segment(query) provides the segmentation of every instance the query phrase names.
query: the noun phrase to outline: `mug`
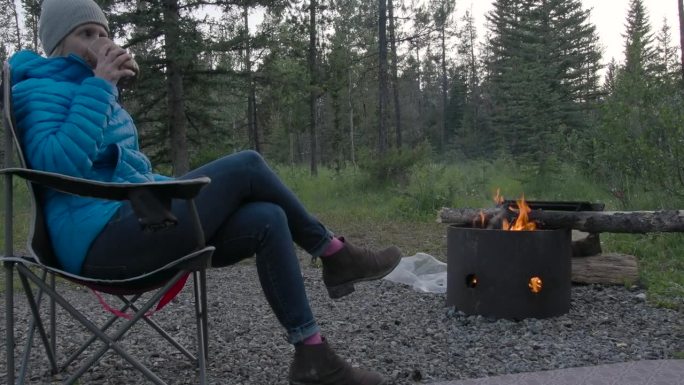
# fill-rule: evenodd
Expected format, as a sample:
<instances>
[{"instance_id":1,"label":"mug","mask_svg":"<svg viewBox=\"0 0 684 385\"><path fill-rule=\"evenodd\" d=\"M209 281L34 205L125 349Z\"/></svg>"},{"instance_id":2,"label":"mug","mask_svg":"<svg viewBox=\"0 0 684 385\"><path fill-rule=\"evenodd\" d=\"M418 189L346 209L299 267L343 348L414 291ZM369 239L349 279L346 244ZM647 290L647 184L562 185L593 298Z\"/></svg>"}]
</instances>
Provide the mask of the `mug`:
<instances>
[{"instance_id":1,"label":"mug","mask_svg":"<svg viewBox=\"0 0 684 385\"><path fill-rule=\"evenodd\" d=\"M117 45L107 38L102 37L93 41L88 47L85 60L92 68L95 68L97 64L97 54L103 45L112 44ZM131 59L122 64L122 68L131 69L136 75L132 77L129 76L123 77L119 80L118 85L124 88L130 87L138 76L140 72L139 66L135 60Z\"/></svg>"}]
</instances>

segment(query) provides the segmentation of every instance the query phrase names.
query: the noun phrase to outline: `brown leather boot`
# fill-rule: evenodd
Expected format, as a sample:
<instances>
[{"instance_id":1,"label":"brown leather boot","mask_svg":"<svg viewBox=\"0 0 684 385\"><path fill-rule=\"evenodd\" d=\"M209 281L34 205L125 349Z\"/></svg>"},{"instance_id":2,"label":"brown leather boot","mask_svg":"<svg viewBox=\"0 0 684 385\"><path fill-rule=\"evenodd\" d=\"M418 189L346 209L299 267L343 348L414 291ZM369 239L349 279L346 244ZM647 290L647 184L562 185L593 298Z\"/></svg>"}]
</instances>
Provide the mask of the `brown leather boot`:
<instances>
[{"instance_id":1,"label":"brown leather boot","mask_svg":"<svg viewBox=\"0 0 684 385\"><path fill-rule=\"evenodd\" d=\"M322 344L312 345L308 345L300 344L295 346L295 355L290 367L290 385L380 385L385 384L385 381L380 375L376 373L353 367L336 355L325 340Z\"/></svg>"},{"instance_id":2,"label":"brown leather boot","mask_svg":"<svg viewBox=\"0 0 684 385\"><path fill-rule=\"evenodd\" d=\"M357 247L345 241L343 237L338 238L344 243L344 247L331 256L321 257L323 272L323 279L328 291L329 296L334 299L340 298L353 292L355 289L353 284L357 282L379 279L390 273L399 263L402 257L401 251L397 247L393 246L377 252Z\"/></svg>"}]
</instances>

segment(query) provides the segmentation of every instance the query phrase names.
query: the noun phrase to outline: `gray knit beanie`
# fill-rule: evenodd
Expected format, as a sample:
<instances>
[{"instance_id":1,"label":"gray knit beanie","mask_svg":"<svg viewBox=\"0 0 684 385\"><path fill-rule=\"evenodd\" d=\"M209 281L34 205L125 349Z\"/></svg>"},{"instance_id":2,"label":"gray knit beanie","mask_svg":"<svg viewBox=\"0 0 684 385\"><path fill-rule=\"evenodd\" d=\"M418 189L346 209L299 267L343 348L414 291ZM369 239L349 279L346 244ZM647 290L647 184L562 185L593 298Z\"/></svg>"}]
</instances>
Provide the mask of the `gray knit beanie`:
<instances>
[{"instance_id":1,"label":"gray knit beanie","mask_svg":"<svg viewBox=\"0 0 684 385\"><path fill-rule=\"evenodd\" d=\"M77 27L83 24L90 23L102 24L109 33L109 28L107 20L102 10L94 0L43 0L40 18L38 28L38 33L44 50L47 55L50 55L62 40Z\"/></svg>"}]
</instances>

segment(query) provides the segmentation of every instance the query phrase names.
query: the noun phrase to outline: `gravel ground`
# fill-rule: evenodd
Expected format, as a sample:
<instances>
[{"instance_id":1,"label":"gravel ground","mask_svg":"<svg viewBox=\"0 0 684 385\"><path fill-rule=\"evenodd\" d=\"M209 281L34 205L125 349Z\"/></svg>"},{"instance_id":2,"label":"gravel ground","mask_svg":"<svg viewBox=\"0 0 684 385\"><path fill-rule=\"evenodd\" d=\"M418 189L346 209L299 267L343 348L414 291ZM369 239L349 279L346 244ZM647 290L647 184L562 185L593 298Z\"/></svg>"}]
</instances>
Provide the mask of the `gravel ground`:
<instances>
[{"instance_id":1,"label":"gravel ground","mask_svg":"<svg viewBox=\"0 0 684 385\"><path fill-rule=\"evenodd\" d=\"M326 337L339 353L355 365L378 370L395 384L427 383L504 374L649 359L673 358L684 351L684 310L659 309L648 303L641 288L589 286L573 286L571 311L564 316L543 320L530 319L518 322L489 320L479 316L468 316L444 307L446 295L418 293L406 286L382 280L358 285L356 293L335 302L327 297L318 269L306 266L302 270L312 306ZM258 283L255 267L248 263L208 273L210 345L209 376L212 384L285 384L292 349L265 301ZM139 325L122 344L171 384L197 383L195 370L181 354L164 345L146 325ZM153 318L184 342L193 343L195 335L192 313L191 291L189 285L174 302ZM81 384L120 384L145 383L140 375L118 356L108 353L102 362L84 376ZM76 306L99 320L106 317L92 293L63 284L67 296ZM59 316L59 347L68 351L87 338L83 328L74 324L61 312ZM35 345L29 384L57 383L63 375L50 376L41 346ZM24 298L17 297L17 324L25 325L28 319ZM1 338L0 376L6 376L5 339ZM5 316L0 314L0 333L5 333ZM19 343L25 340L24 330L16 330Z\"/></svg>"}]
</instances>

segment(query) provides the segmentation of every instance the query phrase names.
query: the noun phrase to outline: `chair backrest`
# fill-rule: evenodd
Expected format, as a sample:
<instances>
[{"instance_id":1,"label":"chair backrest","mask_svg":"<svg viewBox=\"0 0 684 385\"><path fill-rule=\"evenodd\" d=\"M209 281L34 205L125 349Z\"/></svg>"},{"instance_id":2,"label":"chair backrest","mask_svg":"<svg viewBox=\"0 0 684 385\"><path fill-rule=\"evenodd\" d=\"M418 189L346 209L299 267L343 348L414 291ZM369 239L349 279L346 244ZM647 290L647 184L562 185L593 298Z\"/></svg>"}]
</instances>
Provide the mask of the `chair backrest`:
<instances>
[{"instance_id":1,"label":"chair backrest","mask_svg":"<svg viewBox=\"0 0 684 385\"><path fill-rule=\"evenodd\" d=\"M60 265L54 253L47 228L44 218L41 203L41 196L43 188L27 181L28 192L31 203L31 217L30 232L27 245L28 249L32 256L36 258L37 262L52 267L60 268ZM13 108L11 78L11 70L9 62L5 62L3 66L2 86L3 94L3 119L5 131L5 140L13 142L21 167L26 168L30 168L24 156L19 135L18 134ZM11 151L11 146L6 146L7 151ZM7 158L12 155L8 153Z\"/></svg>"}]
</instances>

